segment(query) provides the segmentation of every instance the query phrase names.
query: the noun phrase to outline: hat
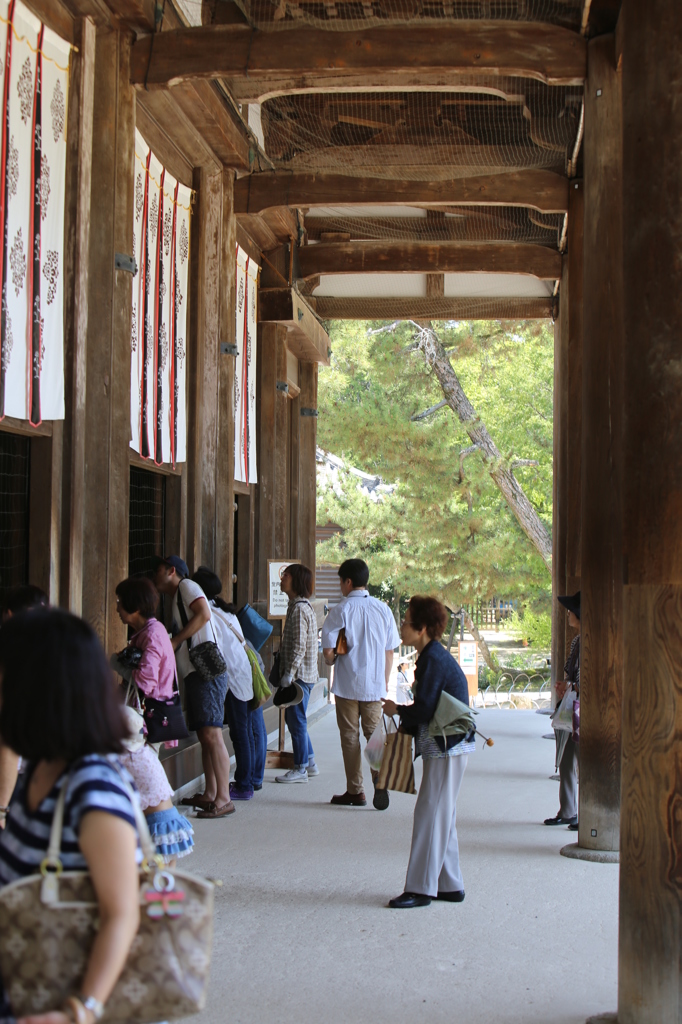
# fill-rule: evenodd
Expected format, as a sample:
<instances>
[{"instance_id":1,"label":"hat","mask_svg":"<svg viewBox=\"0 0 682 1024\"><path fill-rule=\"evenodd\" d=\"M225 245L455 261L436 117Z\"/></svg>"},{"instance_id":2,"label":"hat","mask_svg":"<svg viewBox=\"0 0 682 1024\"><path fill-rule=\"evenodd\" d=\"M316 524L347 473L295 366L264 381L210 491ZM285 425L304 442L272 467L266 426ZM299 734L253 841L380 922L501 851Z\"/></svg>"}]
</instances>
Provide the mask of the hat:
<instances>
[{"instance_id":1,"label":"hat","mask_svg":"<svg viewBox=\"0 0 682 1024\"><path fill-rule=\"evenodd\" d=\"M222 580L208 567L201 565L192 576L192 580L199 585L208 599L210 600L218 596L222 589Z\"/></svg>"},{"instance_id":2,"label":"hat","mask_svg":"<svg viewBox=\"0 0 682 1024\"><path fill-rule=\"evenodd\" d=\"M579 620L580 618L581 591L577 591L574 595L558 596L557 599L567 610L574 613Z\"/></svg>"},{"instance_id":3,"label":"hat","mask_svg":"<svg viewBox=\"0 0 682 1024\"><path fill-rule=\"evenodd\" d=\"M189 570L185 561L175 554L168 556L154 556L153 560L153 566L155 570L160 565L165 565L174 568L179 576L183 578L189 577Z\"/></svg>"},{"instance_id":4,"label":"hat","mask_svg":"<svg viewBox=\"0 0 682 1024\"><path fill-rule=\"evenodd\" d=\"M277 687L273 701L274 705L281 708L285 708L299 704L303 699L303 690L301 685L297 682L292 682L290 685Z\"/></svg>"}]
</instances>

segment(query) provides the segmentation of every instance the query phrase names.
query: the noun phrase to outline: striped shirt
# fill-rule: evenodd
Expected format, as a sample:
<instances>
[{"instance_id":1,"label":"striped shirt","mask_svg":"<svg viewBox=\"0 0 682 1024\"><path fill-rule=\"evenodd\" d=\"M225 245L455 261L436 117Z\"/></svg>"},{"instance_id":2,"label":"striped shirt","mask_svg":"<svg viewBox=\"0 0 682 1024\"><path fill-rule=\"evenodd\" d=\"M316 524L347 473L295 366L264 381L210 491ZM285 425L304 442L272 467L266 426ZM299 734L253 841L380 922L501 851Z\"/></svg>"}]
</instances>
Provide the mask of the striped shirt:
<instances>
[{"instance_id":1,"label":"striped shirt","mask_svg":"<svg viewBox=\"0 0 682 1024\"><path fill-rule=\"evenodd\" d=\"M307 599L296 597L289 601L286 619L284 624L280 649L280 669L282 685L286 685L296 679L311 685L318 683L318 636L317 619L314 609Z\"/></svg>"},{"instance_id":2,"label":"striped shirt","mask_svg":"<svg viewBox=\"0 0 682 1024\"><path fill-rule=\"evenodd\" d=\"M131 786L133 780L122 766L116 768L110 759L103 755L91 754L77 760L69 767L70 779L67 787L60 857L65 870L84 870L88 867L79 847L78 837L83 816L91 811L102 811L121 818L135 828L134 811L121 779L122 774ZM0 888L20 878L36 873L48 849L50 832L55 806L63 781L63 774L55 783L51 791L34 811L30 810L27 800L27 792L32 770L30 764L25 772L20 776L11 801L5 829L0 832ZM141 862L141 851L138 846L137 860Z\"/></svg>"}]
</instances>

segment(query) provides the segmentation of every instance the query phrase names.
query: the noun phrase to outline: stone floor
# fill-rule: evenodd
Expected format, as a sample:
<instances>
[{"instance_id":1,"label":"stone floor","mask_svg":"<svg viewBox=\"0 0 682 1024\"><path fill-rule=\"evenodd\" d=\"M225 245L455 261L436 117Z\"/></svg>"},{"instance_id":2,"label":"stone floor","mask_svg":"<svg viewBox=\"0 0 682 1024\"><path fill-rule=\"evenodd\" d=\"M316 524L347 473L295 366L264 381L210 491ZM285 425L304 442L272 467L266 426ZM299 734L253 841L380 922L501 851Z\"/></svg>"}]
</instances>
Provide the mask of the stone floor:
<instances>
[{"instance_id":1,"label":"stone floor","mask_svg":"<svg viewBox=\"0 0 682 1024\"><path fill-rule=\"evenodd\" d=\"M216 936L210 994L201 1024L352 1024L417 1024L424 1022L582 1024L588 1016L614 1009L616 1000L618 866L572 861L558 855L560 847L576 838L564 829L542 827L541 819L557 811L558 784L547 777L553 772L553 745L542 739L548 720L532 712L489 709L479 715L479 726L496 744L471 756L459 800L458 823L467 899L462 905L437 904L405 912L386 909L387 899L402 892L410 841L414 797L392 794L390 810L332 808L329 797L345 788L335 715L325 716L310 729L322 773L306 785L280 786L269 771L262 791L226 821L195 821L197 852L185 866L224 881L217 893Z\"/></svg>"}]
</instances>

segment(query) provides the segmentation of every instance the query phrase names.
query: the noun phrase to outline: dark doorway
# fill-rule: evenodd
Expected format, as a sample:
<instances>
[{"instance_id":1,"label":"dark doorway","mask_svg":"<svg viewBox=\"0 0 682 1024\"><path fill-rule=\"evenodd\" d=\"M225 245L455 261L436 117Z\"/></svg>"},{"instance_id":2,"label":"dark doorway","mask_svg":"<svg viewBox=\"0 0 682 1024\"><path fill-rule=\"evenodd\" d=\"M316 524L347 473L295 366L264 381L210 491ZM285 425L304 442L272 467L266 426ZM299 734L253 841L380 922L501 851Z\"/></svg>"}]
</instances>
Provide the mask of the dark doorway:
<instances>
[{"instance_id":1,"label":"dark doorway","mask_svg":"<svg viewBox=\"0 0 682 1024\"><path fill-rule=\"evenodd\" d=\"M4 598L6 592L11 588L28 582L29 530L30 438L0 431L0 599Z\"/></svg>"},{"instance_id":2,"label":"dark doorway","mask_svg":"<svg viewBox=\"0 0 682 1024\"><path fill-rule=\"evenodd\" d=\"M153 568L152 560L155 555L163 555L165 546L166 486L166 479L164 475L136 467L130 468L129 538L129 576L151 576Z\"/></svg>"}]
</instances>

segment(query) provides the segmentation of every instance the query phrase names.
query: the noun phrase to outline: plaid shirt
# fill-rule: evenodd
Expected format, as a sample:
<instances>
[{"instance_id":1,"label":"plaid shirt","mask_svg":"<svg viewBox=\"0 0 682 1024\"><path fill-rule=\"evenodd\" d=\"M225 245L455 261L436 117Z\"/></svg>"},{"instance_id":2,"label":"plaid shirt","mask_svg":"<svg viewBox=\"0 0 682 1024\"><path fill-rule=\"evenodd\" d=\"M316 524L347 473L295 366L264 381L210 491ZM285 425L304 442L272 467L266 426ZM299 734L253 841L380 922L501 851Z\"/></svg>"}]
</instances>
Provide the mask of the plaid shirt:
<instances>
[{"instance_id":1,"label":"plaid shirt","mask_svg":"<svg viewBox=\"0 0 682 1024\"><path fill-rule=\"evenodd\" d=\"M314 686L318 680L318 635L317 618L310 602L303 598L297 597L289 601L286 619L284 624L280 649L281 685L286 685L295 679Z\"/></svg>"}]
</instances>

